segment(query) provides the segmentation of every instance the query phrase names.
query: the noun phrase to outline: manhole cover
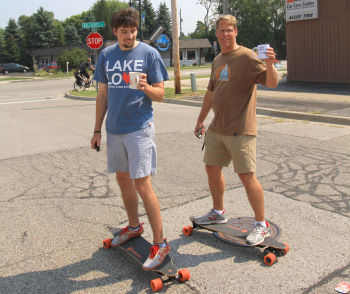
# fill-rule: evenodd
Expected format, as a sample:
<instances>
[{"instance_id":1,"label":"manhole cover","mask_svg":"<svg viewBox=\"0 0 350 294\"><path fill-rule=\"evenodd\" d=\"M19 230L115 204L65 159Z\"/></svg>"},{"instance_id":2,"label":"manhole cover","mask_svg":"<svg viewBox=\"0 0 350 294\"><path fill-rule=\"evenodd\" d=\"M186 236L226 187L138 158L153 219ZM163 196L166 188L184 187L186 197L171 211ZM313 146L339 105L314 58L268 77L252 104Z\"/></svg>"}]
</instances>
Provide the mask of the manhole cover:
<instances>
[{"instance_id":1,"label":"manhole cover","mask_svg":"<svg viewBox=\"0 0 350 294\"><path fill-rule=\"evenodd\" d=\"M242 231L245 231L250 232L253 228L255 219L251 217L243 217L241 218L236 218L228 220L228 225L238 228ZM229 235L226 235L222 233L218 232L214 232L214 236L220 240L227 243L240 246L245 246L249 247L249 246L246 242L245 237L237 237ZM270 238L277 240L280 236L281 234L281 230L278 225L268 220L266 221L270 224L271 233Z\"/></svg>"}]
</instances>

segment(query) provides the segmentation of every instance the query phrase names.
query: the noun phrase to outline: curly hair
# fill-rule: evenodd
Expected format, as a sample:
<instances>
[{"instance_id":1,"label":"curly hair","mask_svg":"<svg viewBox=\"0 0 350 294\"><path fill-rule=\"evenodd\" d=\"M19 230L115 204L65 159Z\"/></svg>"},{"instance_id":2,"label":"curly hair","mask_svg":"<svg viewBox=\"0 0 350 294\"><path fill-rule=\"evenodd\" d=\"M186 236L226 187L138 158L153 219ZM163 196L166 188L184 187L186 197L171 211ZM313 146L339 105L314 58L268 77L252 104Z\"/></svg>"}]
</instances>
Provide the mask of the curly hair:
<instances>
[{"instance_id":1,"label":"curly hair","mask_svg":"<svg viewBox=\"0 0 350 294\"><path fill-rule=\"evenodd\" d=\"M119 27L134 27L138 28L139 24L139 19L140 15L138 11L133 8L128 7L128 8L123 9L116 11L113 15L111 19L111 27L116 29Z\"/></svg>"}]
</instances>

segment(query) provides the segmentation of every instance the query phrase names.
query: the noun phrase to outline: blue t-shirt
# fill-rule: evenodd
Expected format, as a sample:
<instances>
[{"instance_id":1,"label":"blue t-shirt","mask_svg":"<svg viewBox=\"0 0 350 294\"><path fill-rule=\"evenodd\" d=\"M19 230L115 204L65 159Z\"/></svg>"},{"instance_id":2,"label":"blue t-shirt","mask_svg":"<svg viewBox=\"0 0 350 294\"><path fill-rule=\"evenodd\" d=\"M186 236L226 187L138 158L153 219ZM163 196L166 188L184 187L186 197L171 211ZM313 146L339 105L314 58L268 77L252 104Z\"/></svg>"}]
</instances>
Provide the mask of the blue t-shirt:
<instances>
[{"instance_id":1,"label":"blue t-shirt","mask_svg":"<svg viewBox=\"0 0 350 294\"><path fill-rule=\"evenodd\" d=\"M136 89L130 89L129 84L129 72L135 72L146 73L148 82L150 85L169 79L165 66L161 57L157 50L141 42L133 49L124 51L119 48L118 43L104 49L100 54L97 65L95 69L94 78L97 82L108 84L108 109L106 123L106 129L108 133L117 134L121 134L130 133L147 127L150 121L153 121L153 114L152 101L143 91Z\"/></svg>"}]
</instances>

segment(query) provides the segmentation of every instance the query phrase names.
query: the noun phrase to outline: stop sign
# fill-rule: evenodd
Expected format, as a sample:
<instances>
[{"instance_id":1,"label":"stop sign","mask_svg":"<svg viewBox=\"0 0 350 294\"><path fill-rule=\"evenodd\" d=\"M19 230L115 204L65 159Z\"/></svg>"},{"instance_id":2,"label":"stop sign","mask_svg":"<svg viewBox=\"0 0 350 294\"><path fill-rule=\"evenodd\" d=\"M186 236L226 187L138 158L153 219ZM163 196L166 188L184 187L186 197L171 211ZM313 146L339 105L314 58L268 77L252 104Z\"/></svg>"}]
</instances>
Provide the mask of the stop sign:
<instances>
[{"instance_id":1,"label":"stop sign","mask_svg":"<svg viewBox=\"0 0 350 294\"><path fill-rule=\"evenodd\" d=\"M87 46L88 46L92 49L99 49L103 44L103 40L102 36L98 33L96 32L92 32L94 33L90 33L86 39Z\"/></svg>"}]
</instances>

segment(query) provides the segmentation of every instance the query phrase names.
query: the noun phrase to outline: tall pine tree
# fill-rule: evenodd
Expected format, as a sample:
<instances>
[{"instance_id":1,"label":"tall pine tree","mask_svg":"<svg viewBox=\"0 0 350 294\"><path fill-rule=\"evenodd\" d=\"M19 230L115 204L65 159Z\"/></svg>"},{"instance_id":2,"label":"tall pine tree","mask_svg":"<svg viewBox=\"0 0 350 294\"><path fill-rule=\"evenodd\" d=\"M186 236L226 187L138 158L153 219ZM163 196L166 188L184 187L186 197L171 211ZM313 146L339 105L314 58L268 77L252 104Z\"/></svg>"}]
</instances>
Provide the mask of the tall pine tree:
<instances>
[{"instance_id":1,"label":"tall pine tree","mask_svg":"<svg viewBox=\"0 0 350 294\"><path fill-rule=\"evenodd\" d=\"M157 24L158 24L162 25L165 30L165 33L170 36L171 36L172 32L172 28L171 15L169 8L166 6L165 1L164 3L160 3L159 7L157 11Z\"/></svg>"},{"instance_id":2,"label":"tall pine tree","mask_svg":"<svg viewBox=\"0 0 350 294\"><path fill-rule=\"evenodd\" d=\"M32 63L32 57L30 56L30 52L35 48L35 44L33 38L33 34L35 34L35 32L33 28L33 16L28 17L28 16L23 15L19 17L18 22L20 29L20 30L22 37L22 41L21 45L23 54L21 57L22 61L23 64L27 65L31 65Z\"/></svg>"},{"instance_id":3,"label":"tall pine tree","mask_svg":"<svg viewBox=\"0 0 350 294\"><path fill-rule=\"evenodd\" d=\"M63 46L66 45L65 39L64 36L64 27L62 22L57 20L54 20L54 46L57 47Z\"/></svg>"},{"instance_id":4,"label":"tall pine tree","mask_svg":"<svg viewBox=\"0 0 350 294\"><path fill-rule=\"evenodd\" d=\"M17 63L20 62L21 52L20 48L21 38L18 25L17 24L15 20L11 18L8 23L7 27L5 28L4 35L4 49L2 53L2 58L4 63L13 62Z\"/></svg>"},{"instance_id":5,"label":"tall pine tree","mask_svg":"<svg viewBox=\"0 0 350 294\"><path fill-rule=\"evenodd\" d=\"M0 64L3 63L4 42L4 30L0 28Z\"/></svg>"},{"instance_id":6,"label":"tall pine tree","mask_svg":"<svg viewBox=\"0 0 350 294\"><path fill-rule=\"evenodd\" d=\"M151 0L143 0L142 3L142 12L146 13L145 14L145 21L142 27L144 39L148 39L153 31L156 27L157 25L156 14L150 1Z\"/></svg>"},{"instance_id":7,"label":"tall pine tree","mask_svg":"<svg viewBox=\"0 0 350 294\"><path fill-rule=\"evenodd\" d=\"M76 28L73 24L69 24L64 26L64 36L66 44L73 45L82 43L81 39Z\"/></svg>"},{"instance_id":8,"label":"tall pine tree","mask_svg":"<svg viewBox=\"0 0 350 294\"><path fill-rule=\"evenodd\" d=\"M34 43L34 48L46 48L53 47L55 44L57 36L55 29L53 13L46 11L41 7L37 10L37 13L33 14L33 28L35 33L32 36Z\"/></svg>"},{"instance_id":9,"label":"tall pine tree","mask_svg":"<svg viewBox=\"0 0 350 294\"><path fill-rule=\"evenodd\" d=\"M98 32L103 36L104 40L111 40L115 39L115 37L112 30L111 31L110 24L113 13L117 11L128 6L126 3L114 0L98 0L93 6L90 11L94 21L98 22L103 21L105 22L105 26L104 28L100 28L99 27Z\"/></svg>"}]
</instances>

